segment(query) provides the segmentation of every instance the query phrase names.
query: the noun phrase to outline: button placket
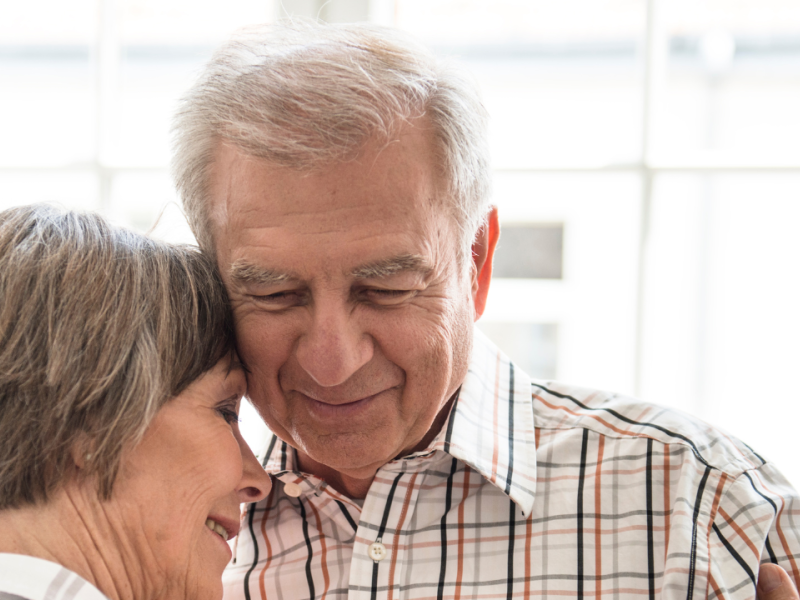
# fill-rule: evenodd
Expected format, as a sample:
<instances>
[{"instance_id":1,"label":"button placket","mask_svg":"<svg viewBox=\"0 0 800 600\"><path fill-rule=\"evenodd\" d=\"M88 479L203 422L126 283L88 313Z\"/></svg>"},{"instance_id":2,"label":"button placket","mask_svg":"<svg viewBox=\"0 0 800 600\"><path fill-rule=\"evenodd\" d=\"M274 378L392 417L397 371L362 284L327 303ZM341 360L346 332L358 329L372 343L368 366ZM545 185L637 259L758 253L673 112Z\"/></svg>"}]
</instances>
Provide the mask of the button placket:
<instances>
[{"instance_id":1,"label":"button placket","mask_svg":"<svg viewBox=\"0 0 800 600\"><path fill-rule=\"evenodd\" d=\"M421 483L415 476L415 472L409 474L399 463L386 466L379 471L362 508L357 534L356 551L350 564L348 600L373 600L371 591L375 585L381 587L388 586L394 590L407 576L403 562L404 548L405 524L413 517ZM414 471L422 471L418 466L414 460Z\"/></svg>"}]
</instances>

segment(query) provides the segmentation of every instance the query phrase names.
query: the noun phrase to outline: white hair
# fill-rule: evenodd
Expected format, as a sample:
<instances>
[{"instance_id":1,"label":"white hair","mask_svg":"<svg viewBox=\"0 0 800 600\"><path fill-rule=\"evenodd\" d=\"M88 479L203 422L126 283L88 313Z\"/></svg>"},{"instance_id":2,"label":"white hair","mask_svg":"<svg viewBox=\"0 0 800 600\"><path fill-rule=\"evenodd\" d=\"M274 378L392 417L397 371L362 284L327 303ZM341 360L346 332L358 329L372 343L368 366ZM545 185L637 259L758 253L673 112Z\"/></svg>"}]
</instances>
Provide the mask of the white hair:
<instances>
[{"instance_id":1,"label":"white hair","mask_svg":"<svg viewBox=\"0 0 800 600\"><path fill-rule=\"evenodd\" d=\"M486 130L487 116L474 84L463 72L396 30L367 24L328 24L292 21L243 28L217 50L203 72L183 99L173 124L174 143L173 174L191 226L201 247L213 254L213 238L210 221L208 173L218 144L224 140L248 154L299 170L309 170L354 158L368 142L388 143L402 125L422 116L432 125L441 160L440 168L453 204L454 216L460 232L460 255L468 255L475 235L489 211L490 173Z\"/></svg>"}]
</instances>

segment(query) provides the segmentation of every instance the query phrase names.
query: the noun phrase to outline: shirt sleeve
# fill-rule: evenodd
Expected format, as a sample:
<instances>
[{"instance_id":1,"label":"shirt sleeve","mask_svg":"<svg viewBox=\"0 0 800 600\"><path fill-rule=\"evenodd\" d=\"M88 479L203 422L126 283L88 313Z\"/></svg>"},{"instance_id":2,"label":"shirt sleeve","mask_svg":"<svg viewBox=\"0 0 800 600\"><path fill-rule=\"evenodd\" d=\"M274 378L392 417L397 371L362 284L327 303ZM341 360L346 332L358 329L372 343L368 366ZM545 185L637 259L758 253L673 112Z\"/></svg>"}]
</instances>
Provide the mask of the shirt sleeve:
<instances>
[{"instance_id":1,"label":"shirt sleeve","mask_svg":"<svg viewBox=\"0 0 800 600\"><path fill-rule=\"evenodd\" d=\"M767 463L758 468L745 471L730 484L720 500L708 532L709 569L706 597L712 600L716 598L735 599L754 599L759 565L768 562L779 564L794 578L795 582L800 582L798 563L800 556L800 531L798 524L800 505L797 492L773 465Z\"/></svg>"}]
</instances>

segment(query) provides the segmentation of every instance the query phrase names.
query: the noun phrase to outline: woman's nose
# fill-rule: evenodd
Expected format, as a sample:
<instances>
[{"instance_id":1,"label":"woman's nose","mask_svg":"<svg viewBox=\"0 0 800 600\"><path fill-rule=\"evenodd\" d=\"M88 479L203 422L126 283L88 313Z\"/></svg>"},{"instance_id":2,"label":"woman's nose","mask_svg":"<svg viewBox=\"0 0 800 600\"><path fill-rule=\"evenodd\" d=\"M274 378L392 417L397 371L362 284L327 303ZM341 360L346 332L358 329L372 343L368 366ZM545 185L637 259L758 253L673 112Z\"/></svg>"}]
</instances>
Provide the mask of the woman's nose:
<instances>
[{"instance_id":1,"label":"woman's nose","mask_svg":"<svg viewBox=\"0 0 800 600\"><path fill-rule=\"evenodd\" d=\"M254 455L249 446L237 431L237 439L239 443L242 459L243 469L242 478L237 489L237 494L241 503L250 503L257 502L265 498L269 493L272 487L271 477L266 473Z\"/></svg>"}]
</instances>

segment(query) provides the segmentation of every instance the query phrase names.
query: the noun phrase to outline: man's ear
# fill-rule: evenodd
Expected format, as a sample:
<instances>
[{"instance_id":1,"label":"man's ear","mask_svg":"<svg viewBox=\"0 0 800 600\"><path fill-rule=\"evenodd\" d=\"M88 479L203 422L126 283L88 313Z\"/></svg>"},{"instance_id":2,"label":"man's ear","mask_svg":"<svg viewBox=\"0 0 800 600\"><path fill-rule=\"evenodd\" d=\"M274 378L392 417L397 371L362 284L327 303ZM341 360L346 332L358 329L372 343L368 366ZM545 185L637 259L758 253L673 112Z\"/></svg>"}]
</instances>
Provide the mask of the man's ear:
<instances>
[{"instance_id":1,"label":"man's ear","mask_svg":"<svg viewBox=\"0 0 800 600\"><path fill-rule=\"evenodd\" d=\"M491 280L493 257L500 233L497 207L493 207L490 212L485 223L478 232L472 246L472 257L474 265L472 284L472 296L475 309L474 321L478 319L484 312Z\"/></svg>"}]
</instances>

